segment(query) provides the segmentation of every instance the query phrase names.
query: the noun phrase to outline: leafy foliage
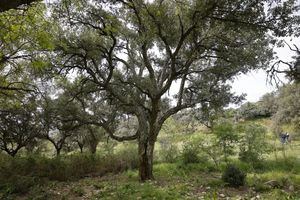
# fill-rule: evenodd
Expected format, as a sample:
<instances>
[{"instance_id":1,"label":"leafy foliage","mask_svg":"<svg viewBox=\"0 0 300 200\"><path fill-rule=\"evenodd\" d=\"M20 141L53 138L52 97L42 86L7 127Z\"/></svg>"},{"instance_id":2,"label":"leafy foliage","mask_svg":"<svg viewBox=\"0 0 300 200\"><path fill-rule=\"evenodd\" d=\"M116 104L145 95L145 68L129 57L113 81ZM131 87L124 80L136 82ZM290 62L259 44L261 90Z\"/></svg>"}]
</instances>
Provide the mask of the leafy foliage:
<instances>
[{"instance_id":1,"label":"leafy foliage","mask_svg":"<svg viewBox=\"0 0 300 200\"><path fill-rule=\"evenodd\" d=\"M290 84L286 85L279 89L279 94L277 100L278 109L275 115L274 114L274 119L275 123L291 123L294 127L296 131L300 129L300 112L299 114L300 109L299 104L300 106L300 101L299 103L300 97L300 87L299 83L292 83L294 84Z\"/></svg>"},{"instance_id":2,"label":"leafy foliage","mask_svg":"<svg viewBox=\"0 0 300 200\"><path fill-rule=\"evenodd\" d=\"M53 10L54 15L61 29L57 31L56 46L52 62L58 71L68 75L71 71L82 78L81 84L82 88L93 85L96 89L89 92L95 94L100 92L107 101L109 106L115 108L115 113L137 118L138 124L133 134L119 136L112 127L116 123L110 123L119 117L110 118L104 115L100 116L99 125L104 127L111 137L119 141L138 139L141 168L141 179L152 179L153 150L156 139L163 124L168 118L181 110L198 106L207 115L214 109L239 101L241 99L230 92L230 86L226 83L241 73L246 73L252 69L262 68L267 65L272 57L272 49L269 44L275 41L270 35L270 31L277 36L285 36L293 33L293 21L298 17L291 14L298 9L294 6L295 1L289 1L282 3L267 0L256 4L250 1L209 1L205 3L197 0L180 2L176 1L142 1L138 0L128 1L75 1L66 0L58 1ZM173 96L168 94L168 90L177 82L181 83L177 93ZM175 104L169 104L173 99Z\"/></svg>"},{"instance_id":3,"label":"leafy foliage","mask_svg":"<svg viewBox=\"0 0 300 200\"><path fill-rule=\"evenodd\" d=\"M239 148L240 150L239 155L239 159L246 162L252 163L254 164L262 159L263 154L267 153L269 149L270 149L266 139L266 128L258 124L252 123L254 124L250 124L242 125L238 128L241 134L241 138L239 142Z\"/></svg>"},{"instance_id":4,"label":"leafy foliage","mask_svg":"<svg viewBox=\"0 0 300 200\"><path fill-rule=\"evenodd\" d=\"M12 147L13 155L22 147L32 141L32 147L38 140L33 140L23 137L38 132L39 140L48 140L55 148L58 156L63 148L70 150L75 141L83 152L83 146L88 146L91 152L95 154L99 142L105 134L117 141L133 140L137 141L141 180L153 179L153 153L157 138L166 120L179 111L197 109L200 115L198 119L212 127L216 135L213 148L217 142L222 150L226 161L228 156L234 153L234 144L237 140L235 130L232 124L225 123L214 126L223 106L239 102L243 98L232 93L229 83L235 76L265 67L273 57L273 46L276 42L275 36L287 36L293 34L294 26L299 18L293 13L297 10L296 1L265 0L255 4L251 1L237 0L229 1L225 0L204 2L199 0L169 1L116 0L112 1L58 0L47 9L42 3L34 5L25 10L11 10L0 13L0 70L1 148L7 150L7 144ZM188 162L195 160L197 152L194 147L185 149ZM32 108L25 105L29 96L35 98ZM170 94L169 90L179 83L177 94ZM210 152L207 146L202 146L203 150L214 155L216 151ZM59 170L64 165L57 161ZM27 142L19 142L20 136ZM135 156L132 162L130 166L135 164ZM22 124L21 129L15 127ZM5 113L6 106L9 113Z\"/></svg>"},{"instance_id":5,"label":"leafy foliage","mask_svg":"<svg viewBox=\"0 0 300 200\"><path fill-rule=\"evenodd\" d=\"M243 119L247 119L247 120L251 119L255 119L267 117L270 117L271 115L272 110L268 110L270 109L266 105L268 103L264 100L259 101L261 102L255 103L247 102L240 106L240 107L237 112L238 112L239 117L240 117ZM262 103L266 103L266 104L264 104ZM273 110L274 112L274 109Z\"/></svg>"},{"instance_id":6,"label":"leafy foliage","mask_svg":"<svg viewBox=\"0 0 300 200\"><path fill-rule=\"evenodd\" d=\"M229 186L236 187L242 186L245 185L246 175L245 173L240 170L240 169L233 165L228 165L223 173L222 177L223 181L229 184Z\"/></svg>"},{"instance_id":7,"label":"leafy foliage","mask_svg":"<svg viewBox=\"0 0 300 200\"><path fill-rule=\"evenodd\" d=\"M183 164L196 163L198 163L200 160L198 154L198 149L192 144L185 144L185 147L184 145L181 155L182 153L182 160Z\"/></svg>"},{"instance_id":8,"label":"leafy foliage","mask_svg":"<svg viewBox=\"0 0 300 200\"><path fill-rule=\"evenodd\" d=\"M37 4L25 10L10 10L6 12L0 12L0 71L1 69L0 78L0 95L11 95L16 92L31 92L36 89L35 84L33 84L34 77L41 69L48 66L45 59L41 52L44 51L53 49L52 37L48 32L49 23L45 20L44 15L45 7L41 4Z\"/></svg>"},{"instance_id":9,"label":"leafy foliage","mask_svg":"<svg viewBox=\"0 0 300 200\"><path fill-rule=\"evenodd\" d=\"M227 162L229 156L234 154L234 148L236 145L239 139L236 129L233 124L229 121L221 121L219 124L214 127L213 132L215 135L216 133L217 141L222 150L222 152L224 156L225 161Z\"/></svg>"},{"instance_id":10,"label":"leafy foliage","mask_svg":"<svg viewBox=\"0 0 300 200\"><path fill-rule=\"evenodd\" d=\"M12 156L15 156L21 148L22 148L33 142L34 138L40 134L41 130L41 124L38 123L38 116L36 115L37 107L36 103L32 97L29 97L22 102L18 101L11 101L5 105L1 105L0 110L0 149Z\"/></svg>"}]
</instances>

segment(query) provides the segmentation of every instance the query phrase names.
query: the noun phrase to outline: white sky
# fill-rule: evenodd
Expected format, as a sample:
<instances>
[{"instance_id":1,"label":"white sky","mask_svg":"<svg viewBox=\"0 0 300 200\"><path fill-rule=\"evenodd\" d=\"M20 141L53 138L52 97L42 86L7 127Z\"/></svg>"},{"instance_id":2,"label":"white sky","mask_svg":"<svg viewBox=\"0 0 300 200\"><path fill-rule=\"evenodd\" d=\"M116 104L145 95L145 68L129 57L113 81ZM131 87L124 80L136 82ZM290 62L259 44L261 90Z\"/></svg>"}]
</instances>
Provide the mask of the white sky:
<instances>
[{"instance_id":1,"label":"white sky","mask_svg":"<svg viewBox=\"0 0 300 200\"><path fill-rule=\"evenodd\" d=\"M266 72L262 70L258 70L258 71L248 73L247 75L240 75L240 76L236 78L232 85L232 91L239 95L243 93L247 94L246 99L246 101L254 102L258 101L260 97L264 95L266 93L276 90L276 86L273 85L273 86L266 82L267 74Z\"/></svg>"},{"instance_id":2,"label":"white sky","mask_svg":"<svg viewBox=\"0 0 300 200\"><path fill-rule=\"evenodd\" d=\"M232 85L232 90L237 94L247 93L246 100L247 101L254 102L258 101L260 97L269 92L277 90L275 84L271 85L267 81L267 74L266 72L262 70L257 70L259 71L253 71L249 73L246 75L242 75L236 78ZM277 55L280 59L286 61L290 61L292 56L294 55L286 45L284 48L276 49ZM287 41L290 45L295 44L298 46L300 45L300 38L295 38L291 40L291 38L286 38L286 43Z\"/></svg>"}]
</instances>

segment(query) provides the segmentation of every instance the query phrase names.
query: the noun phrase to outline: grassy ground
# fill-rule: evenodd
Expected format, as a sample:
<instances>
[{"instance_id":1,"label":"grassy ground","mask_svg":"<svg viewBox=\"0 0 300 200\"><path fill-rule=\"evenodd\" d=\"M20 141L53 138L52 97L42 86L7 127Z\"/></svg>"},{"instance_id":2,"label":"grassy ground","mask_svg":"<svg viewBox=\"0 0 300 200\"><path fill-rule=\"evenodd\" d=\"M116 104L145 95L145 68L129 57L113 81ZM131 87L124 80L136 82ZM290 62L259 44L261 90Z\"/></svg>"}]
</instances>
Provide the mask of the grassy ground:
<instances>
[{"instance_id":1,"label":"grassy ground","mask_svg":"<svg viewBox=\"0 0 300 200\"><path fill-rule=\"evenodd\" d=\"M300 181L300 176L292 173L285 173L277 171L273 171L257 174L249 173L247 179L247 185L239 188L231 188L226 186L220 179L221 173L213 168L203 164L191 164L184 166L177 164L156 164L154 168L156 180L143 183L139 183L137 171L130 170L120 174L109 174L104 176L83 178L76 181L59 182L57 181L50 181L42 186L35 186L25 195L11 195L1 198L6 199L73 199L120 199L124 200L139 199L233 199L270 199L274 200L289 199L300 199L299 187ZM279 185L274 189L269 188L262 183L269 180L277 180Z\"/></svg>"},{"instance_id":2,"label":"grassy ground","mask_svg":"<svg viewBox=\"0 0 300 200\"><path fill-rule=\"evenodd\" d=\"M36 157L11 159L0 154L0 199L8 200L12 199L23 200L27 199L38 200L48 199L53 200L68 199L72 200L81 199L129 199L211 199L247 199L251 200L260 199L280 200L289 199L300 200L300 140L294 140L290 145L282 146L278 140L273 140L272 135L269 131L270 144L275 145L277 150L266 155L266 160L255 166L239 161L236 156L232 158L231 162L247 173L246 185L238 188L230 188L220 179L225 167L224 163L217 167L210 161L203 161L193 164L183 164L180 160L173 163L159 162L154 165L154 172L155 180L143 183L138 181L137 162L133 155L136 151L134 146L128 149L128 144L123 144L122 148L118 147L115 155L105 158L101 156L91 157L87 155L75 155L53 159L48 159ZM183 140L192 135L183 135L178 132L172 135L173 142L181 145ZM260 120L259 123L268 126L269 120ZM162 138L170 139L167 134L163 133ZM158 151L156 157L162 152ZM9 178L13 179L11 181L5 180ZM126 145L127 149L121 149ZM267 184L270 180L272 184ZM6 181L6 184L1 184Z\"/></svg>"}]
</instances>

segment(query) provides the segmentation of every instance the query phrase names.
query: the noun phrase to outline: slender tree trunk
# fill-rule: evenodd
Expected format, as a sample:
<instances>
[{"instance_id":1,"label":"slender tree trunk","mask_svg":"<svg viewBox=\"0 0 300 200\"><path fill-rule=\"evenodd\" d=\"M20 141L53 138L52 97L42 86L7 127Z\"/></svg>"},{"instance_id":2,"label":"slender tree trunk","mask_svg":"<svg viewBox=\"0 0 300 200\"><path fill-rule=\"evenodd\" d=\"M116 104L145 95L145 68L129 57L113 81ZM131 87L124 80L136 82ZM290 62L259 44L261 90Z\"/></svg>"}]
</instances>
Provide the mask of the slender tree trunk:
<instances>
[{"instance_id":1,"label":"slender tree trunk","mask_svg":"<svg viewBox=\"0 0 300 200\"><path fill-rule=\"evenodd\" d=\"M88 143L89 147L89 150L91 154L95 154L97 150L97 147L99 143L99 138L97 138L95 134L91 128L88 129L90 134L90 138Z\"/></svg>"},{"instance_id":2,"label":"slender tree trunk","mask_svg":"<svg viewBox=\"0 0 300 200\"><path fill-rule=\"evenodd\" d=\"M77 143L80 150L80 153L83 153L83 147L84 145L82 143L78 142Z\"/></svg>"},{"instance_id":3,"label":"slender tree trunk","mask_svg":"<svg viewBox=\"0 0 300 200\"><path fill-rule=\"evenodd\" d=\"M278 161L277 148L277 144L276 143L277 139L275 136L274 141L274 147L275 151L274 152L275 156L275 160Z\"/></svg>"},{"instance_id":4,"label":"slender tree trunk","mask_svg":"<svg viewBox=\"0 0 300 200\"><path fill-rule=\"evenodd\" d=\"M59 156L61 152L61 148L57 147L55 147L56 151L56 156L58 157Z\"/></svg>"},{"instance_id":5,"label":"slender tree trunk","mask_svg":"<svg viewBox=\"0 0 300 200\"><path fill-rule=\"evenodd\" d=\"M139 171L140 179L141 181L152 180L154 179L153 172L153 155L155 143L154 141L149 141L139 141L138 149L139 153Z\"/></svg>"},{"instance_id":6,"label":"slender tree trunk","mask_svg":"<svg viewBox=\"0 0 300 200\"><path fill-rule=\"evenodd\" d=\"M95 154L97 150L98 143L96 142L91 142L89 145L89 147L90 153Z\"/></svg>"},{"instance_id":7,"label":"slender tree trunk","mask_svg":"<svg viewBox=\"0 0 300 200\"><path fill-rule=\"evenodd\" d=\"M282 144L282 151L285 162L286 160L286 153L285 144Z\"/></svg>"}]
</instances>

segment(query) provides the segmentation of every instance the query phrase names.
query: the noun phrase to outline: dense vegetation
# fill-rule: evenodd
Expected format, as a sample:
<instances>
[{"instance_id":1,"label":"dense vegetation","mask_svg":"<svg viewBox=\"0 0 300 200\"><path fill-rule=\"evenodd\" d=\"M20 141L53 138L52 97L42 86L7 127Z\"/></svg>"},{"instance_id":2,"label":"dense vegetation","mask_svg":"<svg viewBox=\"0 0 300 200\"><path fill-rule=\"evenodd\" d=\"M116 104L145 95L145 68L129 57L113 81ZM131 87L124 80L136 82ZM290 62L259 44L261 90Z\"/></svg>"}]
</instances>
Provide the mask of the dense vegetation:
<instances>
[{"instance_id":1,"label":"dense vegetation","mask_svg":"<svg viewBox=\"0 0 300 200\"><path fill-rule=\"evenodd\" d=\"M170 118L164 126L155 151L154 169L155 181L140 185L138 181L138 159L136 143L115 143L111 140L98 143L97 154L90 154L88 146L85 146L81 154L78 148L68 153L65 149L60 156L49 157L49 153L55 149L48 143L33 152L29 153L24 149L14 158L1 153L1 167L0 173L2 198L14 199L24 195L29 199L55 199L59 198L74 199L88 198L93 199L101 198L110 199L120 198L125 199L139 198L186 199L195 199L201 197L208 199L227 197L237 198L241 197L250 198L258 196L263 199L274 198L280 199L284 198L297 199L299 195L299 186L300 182L299 171L300 162L297 156L299 152L299 133L292 132L293 139L291 143L281 144L279 136L275 135L270 126L271 122L270 118L256 120L244 121L234 124L228 120L222 120L217 124L214 132L197 123L194 132L184 133L186 123ZM292 125L285 125L285 129L290 129Z\"/></svg>"},{"instance_id":2,"label":"dense vegetation","mask_svg":"<svg viewBox=\"0 0 300 200\"><path fill-rule=\"evenodd\" d=\"M299 36L299 6L295 0L282 1L274 0L255 1L235 0L184 1L163 0L145 1L141 0L83 1L58 0L48 4L38 1L17 1L0 7L0 199L14 199L23 196L29 199L87 198L122 199L180 199L242 197L257 198L275 196L295 199L299 197L299 157L297 157L300 133L299 48L286 42L280 38ZM242 102L245 97L232 94L230 83L237 76L257 69L268 70L270 79L278 84L277 74L284 73L289 82L279 87L277 91L265 95L256 103L247 102L235 109L227 109L228 105ZM276 60L274 49L286 44L295 55L291 61ZM280 138L287 132L291 135L285 139Z\"/></svg>"}]
</instances>

